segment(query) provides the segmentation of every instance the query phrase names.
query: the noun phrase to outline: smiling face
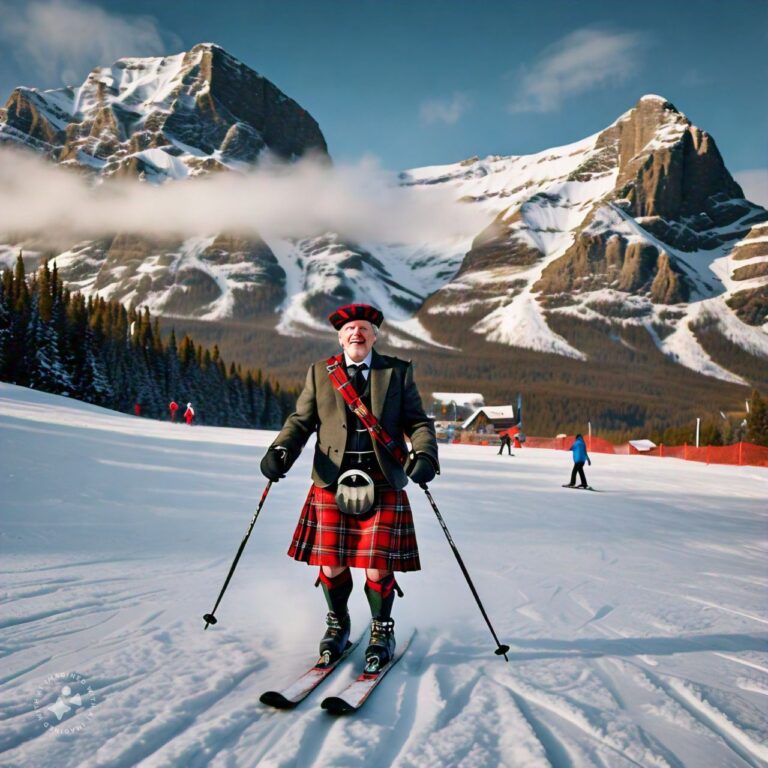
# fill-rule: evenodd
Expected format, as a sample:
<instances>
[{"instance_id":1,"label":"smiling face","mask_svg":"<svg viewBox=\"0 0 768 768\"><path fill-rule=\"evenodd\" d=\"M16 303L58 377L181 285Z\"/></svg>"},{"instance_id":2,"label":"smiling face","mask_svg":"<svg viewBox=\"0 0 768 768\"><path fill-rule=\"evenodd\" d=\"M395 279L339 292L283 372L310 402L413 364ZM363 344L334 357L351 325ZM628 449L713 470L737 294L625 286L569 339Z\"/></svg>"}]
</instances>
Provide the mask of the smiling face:
<instances>
[{"instance_id":1,"label":"smiling face","mask_svg":"<svg viewBox=\"0 0 768 768\"><path fill-rule=\"evenodd\" d=\"M376 341L377 330L373 324L365 320L354 320L345 324L340 330L338 334L339 342L348 356L356 363L363 361L371 350Z\"/></svg>"}]
</instances>

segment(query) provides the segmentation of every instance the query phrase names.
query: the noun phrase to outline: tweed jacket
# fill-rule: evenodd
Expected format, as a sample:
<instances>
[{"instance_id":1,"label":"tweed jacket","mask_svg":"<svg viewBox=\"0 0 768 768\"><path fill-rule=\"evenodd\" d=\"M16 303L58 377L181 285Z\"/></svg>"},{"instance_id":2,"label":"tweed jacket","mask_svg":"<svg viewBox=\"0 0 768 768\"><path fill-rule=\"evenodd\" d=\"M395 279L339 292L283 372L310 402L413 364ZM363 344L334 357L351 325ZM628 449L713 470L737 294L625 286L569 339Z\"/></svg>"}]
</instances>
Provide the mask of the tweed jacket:
<instances>
[{"instance_id":1,"label":"tweed jacket","mask_svg":"<svg viewBox=\"0 0 768 768\"><path fill-rule=\"evenodd\" d=\"M330 487L338 478L347 441L347 407L342 397L329 379L325 361L318 361L309 367L304 388L298 399L295 412L289 416L271 447L283 447L287 452L286 464L288 468L295 462L310 436L317 431L312 476L313 482L320 487ZM433 420L426 415L413 376L413 368L410 362L379 354L374 350L372 354L370 377L371 410L386 431L406 451L405 436L410 439L413 452L425 454L431 458L439 472L437 444ZM373 446L377 460L388 483L395 489L402 489L408 482L406 473L385 448L374 439Z\"/></svg>"}]
</instances>

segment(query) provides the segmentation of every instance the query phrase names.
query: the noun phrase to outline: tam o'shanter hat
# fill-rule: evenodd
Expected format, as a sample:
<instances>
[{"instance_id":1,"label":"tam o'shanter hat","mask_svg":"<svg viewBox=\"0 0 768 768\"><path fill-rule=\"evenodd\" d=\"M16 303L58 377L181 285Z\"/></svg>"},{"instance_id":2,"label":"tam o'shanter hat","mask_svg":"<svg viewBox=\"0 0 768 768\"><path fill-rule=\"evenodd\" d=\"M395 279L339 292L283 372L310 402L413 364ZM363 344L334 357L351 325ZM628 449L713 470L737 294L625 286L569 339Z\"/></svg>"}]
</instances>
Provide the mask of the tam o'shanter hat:
<instances>
[{"instance_id":1,"label":"tam o'shanter hat","mask_svg":"<svg viewBox=\"0 0 768 768\"><path fill-rule=\"evenodd\" d=\"M380 327L384 319L383 313L377 308L367 304L350 304L339 308L329 315L329 321L336 330L340 330L347 323L354 320L365 320L370 322L378 327Z\"/></svg>"}]
</instances>

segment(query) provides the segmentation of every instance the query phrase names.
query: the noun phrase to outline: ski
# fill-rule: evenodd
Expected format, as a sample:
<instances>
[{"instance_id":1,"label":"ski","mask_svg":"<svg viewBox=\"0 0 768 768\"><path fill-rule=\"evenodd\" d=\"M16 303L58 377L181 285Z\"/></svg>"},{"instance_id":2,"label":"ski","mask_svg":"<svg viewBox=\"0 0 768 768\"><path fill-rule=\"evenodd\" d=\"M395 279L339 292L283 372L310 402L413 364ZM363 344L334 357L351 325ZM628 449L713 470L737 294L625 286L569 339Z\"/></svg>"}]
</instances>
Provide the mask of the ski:
<instances>
[{"instance_id":1,"label":"ski","mask_svg":"<svg viewBox=\"0 0 768 768\"><path fill-rule=\"evenodd\" d=\"M595 492L599 492L595 489L591 486L582 487L578 486L572 486L568 484L565 484L561 486L565 488L570 488L578 490L586 490Z\"/></svg>"},{"instance_id":2,"label":"ski","mask_svg":"<svg viewBox=\"0 0 768 768\"><path fill-rule=\"evenodd\" d=\"M321 659L312 667L304 673L288 686L280 691L266 691L260 696L260 700L263 704L280 709L291 709L295 707L323 682L338 667L340 663L352 653L362 640L363 634L353 642L349 642L344 652L336 661L329 664L324 664Z\"/></svg>"},{"instance_id":3,"label":"ski","mask_svg":"<svg viewBox=\"0 0 768 768\"><path fill-rule=\"evenodd\" d=\"M365 702L387 673L404 655L416 634L415 629L410 637L396 653L390 662L375 673L362 672L351 684L336 696L330 696L322 700L321 707L333 715L347 714L358 710Z\"/></svg>"}]
</instances>

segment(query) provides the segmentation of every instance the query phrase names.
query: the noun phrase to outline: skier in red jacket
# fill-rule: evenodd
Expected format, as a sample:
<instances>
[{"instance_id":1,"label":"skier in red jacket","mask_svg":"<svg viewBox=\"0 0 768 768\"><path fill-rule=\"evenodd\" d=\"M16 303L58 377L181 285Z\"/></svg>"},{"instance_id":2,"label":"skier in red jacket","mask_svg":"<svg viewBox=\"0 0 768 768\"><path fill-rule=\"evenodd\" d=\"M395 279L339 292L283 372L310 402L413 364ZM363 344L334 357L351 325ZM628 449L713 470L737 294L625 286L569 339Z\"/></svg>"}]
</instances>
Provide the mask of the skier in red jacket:
<instances>
[{"instance_id":1,"label":"skier in red jacket","mask_svg":"<svg viewBox=\"0 0 768 768\"><path fill-rule=\"evenodd\" d=\"M187 424L191 426L195 415L195 413L191 403L188 403L186 410L184 414L184 418Z\"/></svg>"},{"instance_id":2,"label":"skier in red jacket","mask_svg":"<svg viewBox=\"0 0 768 768\"><path fill-rule=\"evenodd\" d=\"M175 422L177 413L179 407L175 400L172 400L169 405L170 416L171 422Z\"/></svg>"}]
</instances>

